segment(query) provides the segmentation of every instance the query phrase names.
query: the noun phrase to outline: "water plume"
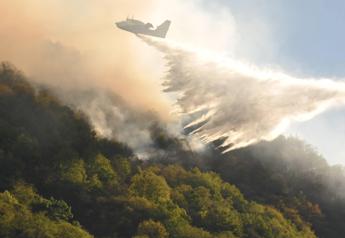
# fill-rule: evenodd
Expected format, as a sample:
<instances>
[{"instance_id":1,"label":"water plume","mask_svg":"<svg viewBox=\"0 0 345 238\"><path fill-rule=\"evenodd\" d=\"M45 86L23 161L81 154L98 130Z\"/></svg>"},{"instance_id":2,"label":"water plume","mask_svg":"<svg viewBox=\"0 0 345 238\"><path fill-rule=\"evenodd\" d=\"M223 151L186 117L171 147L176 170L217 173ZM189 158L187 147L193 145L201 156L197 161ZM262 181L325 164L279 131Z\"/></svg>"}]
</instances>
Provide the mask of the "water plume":
<instances>
[{"instance_id":1,"label":"water plume","mask_svg":"<svg viewBox=\"0 0 345 238\"><path fill-rule=\"evenodd\" d=\"M162 52L166 61L167 73L163 83L166 92L171 92L175 93L176 104L180 110L179 114L184 122L184 129L190 134L194 134L206 143L217 141L219 146L225 152L251 144L263 139L270 140L281 134L291 121L296 120L302 121L307 120L327 109L345 102L345 84L328 79L308 79L296 78L283 73L257 67L212 53L202 51L179 46L172 42L145 37L140 37L147 43Z\"/></svg>"}]
</instances>

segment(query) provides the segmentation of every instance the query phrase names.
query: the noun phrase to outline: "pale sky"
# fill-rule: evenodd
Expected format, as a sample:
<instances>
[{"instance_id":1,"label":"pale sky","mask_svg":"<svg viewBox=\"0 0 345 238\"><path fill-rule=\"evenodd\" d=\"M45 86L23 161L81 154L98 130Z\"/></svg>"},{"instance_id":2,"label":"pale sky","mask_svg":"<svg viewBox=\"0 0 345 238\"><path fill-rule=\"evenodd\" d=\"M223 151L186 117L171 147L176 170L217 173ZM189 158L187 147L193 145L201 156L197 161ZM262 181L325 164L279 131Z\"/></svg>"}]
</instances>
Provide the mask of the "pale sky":
<instances>
[{"instance_id":1,"label":"pale sky","mask_svg":"<svg viewBox=\"0 0 345 238\"><path fill-rule=\"evenodd\" d=\"M345 1L337 0L327 1L317 0L217 0L233 14L242 39L240 49L236 56L246 59L259 65L272 65L280 68L292 75L297 77L330 78L337 80L345 80L345 33L344 29L345 17ZM306 122L293 124L286 134L299 136L315 147L331 164L345 164L345 107L326 112ZM265 29L253 37L257 24Z\"/></svg>"}]
</instances>

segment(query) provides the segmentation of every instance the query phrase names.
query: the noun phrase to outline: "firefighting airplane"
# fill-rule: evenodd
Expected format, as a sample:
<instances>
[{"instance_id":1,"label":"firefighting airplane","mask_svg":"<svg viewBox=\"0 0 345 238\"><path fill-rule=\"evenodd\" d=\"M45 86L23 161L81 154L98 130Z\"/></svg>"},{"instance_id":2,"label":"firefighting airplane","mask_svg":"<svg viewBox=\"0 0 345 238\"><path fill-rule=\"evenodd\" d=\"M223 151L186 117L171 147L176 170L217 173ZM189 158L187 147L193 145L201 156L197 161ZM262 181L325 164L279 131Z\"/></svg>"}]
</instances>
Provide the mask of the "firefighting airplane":
<instances>
[{"instance_id":1,"label":"firefighting airplane","mask_svg":"<svg viewBox=\"0 0 345 238\"><path fill-rule=\"evenodd\" d=\"M128 18L124 21L116 22L116 26L121 29L127 31L131 32L135 34L140 34L153 36L163 38L165 38L170 26L171 22L171 21L167 20L165 21L154 29L153 25L150 23L145 23L141 21L132 18Z\"/></svg>"}]
</instances>

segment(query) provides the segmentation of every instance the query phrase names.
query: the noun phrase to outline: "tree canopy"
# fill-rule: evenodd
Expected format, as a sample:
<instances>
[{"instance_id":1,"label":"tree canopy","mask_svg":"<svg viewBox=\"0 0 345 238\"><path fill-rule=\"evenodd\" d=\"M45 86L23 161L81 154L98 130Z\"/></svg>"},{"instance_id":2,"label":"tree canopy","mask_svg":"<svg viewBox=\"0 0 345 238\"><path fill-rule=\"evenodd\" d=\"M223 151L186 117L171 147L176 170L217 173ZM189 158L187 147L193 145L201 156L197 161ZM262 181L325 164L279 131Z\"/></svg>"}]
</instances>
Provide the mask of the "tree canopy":
<instances>
[{"instance_id":1,"label":"tree canopy","mask_svg":"<svg viewBox=\"0 0 345 238\"><path fill-rule=\"evenodd\" d=\"M0 237L80 237L113 238L118 237L181 238L288 237L316 237L315 232L334 238L343 227L341 221L331 226L322 217L335 209L332 204L338 204L341 198L333 203L327 201L324 197L318 199L318 191L326 189L326 184L319 187L317 182L320 175L314 169L329 169L323 160L305 147L303 153L296 149L301 144L283 139L273 142L272 148L278 148L275 153L268 153L269 144L260 144L255 147L236 151L229 155L222 155L212 150L210 154L202 155L195 154L178 139L171 137L157 126L152 126L152 137L157 149L166 151L166 156L145 161L138 160L132 150L124 143L100 137L94 132L87 119L82 113L61 103L49 90L31 85L24 76L11 65L3 63L0 68ZM307 156L301 160L294 160L296 155ZM333 215L334 219L343 214L339 211ZM303 181L302 175L309 175L307 181ZM289 160L283 150L290 151Z\"/></svg>"}]
</instances>

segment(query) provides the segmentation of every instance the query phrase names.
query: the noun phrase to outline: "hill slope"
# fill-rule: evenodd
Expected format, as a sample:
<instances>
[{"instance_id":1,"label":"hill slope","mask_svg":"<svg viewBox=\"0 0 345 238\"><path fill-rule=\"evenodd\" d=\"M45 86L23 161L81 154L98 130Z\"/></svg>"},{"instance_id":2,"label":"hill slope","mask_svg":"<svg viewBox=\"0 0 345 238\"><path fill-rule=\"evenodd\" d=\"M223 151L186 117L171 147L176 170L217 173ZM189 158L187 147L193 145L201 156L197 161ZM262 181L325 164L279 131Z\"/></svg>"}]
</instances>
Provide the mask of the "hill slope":
<instances>
[{"instance_id":1,"label":"hill slope","mask_svg":"<svg viewBox=\"0 0 345 238\"><path fill-rule=\"evenodd\" d=\"M228 160L213 151L210 156L192 154L183 147L177 139L170 139L155 127L152 134L157 143L157 149L174 152L172 160L167 159L161 164L159 159L144 163L137 159L129 147L121 143L97 137L83 114L63 105L47 90L32 87L21 73L8 64L2 64L0 68L0 212L0 237L174 237L316 237L306 221L315 222L307 217L315 212L308 209L303 215L293 202L289 203L285 199L280 203L276 202L273 189L277 185L271 177L258 177L264 169L260 167L260 163L243 161L234 164L234 159ZM297 203L308 204L309 199L283 193L277 188L277 197L281 198L286 194ZM183 160L182 155L196 159L188 162L185 168L178 164ZM310 202L310 206L318 214L317 204ZM250 154L246 151L238 151L231 157L241 157L237 153ZM300 191L293 183L287 187ZM239 189L231 183L235 183L245 194L244 196ZM252 173L254 169L260 173ZM307 183L306 188L312 189ZM287 170L286 174L292 174Z\"/></svg>"}]
</instances>

